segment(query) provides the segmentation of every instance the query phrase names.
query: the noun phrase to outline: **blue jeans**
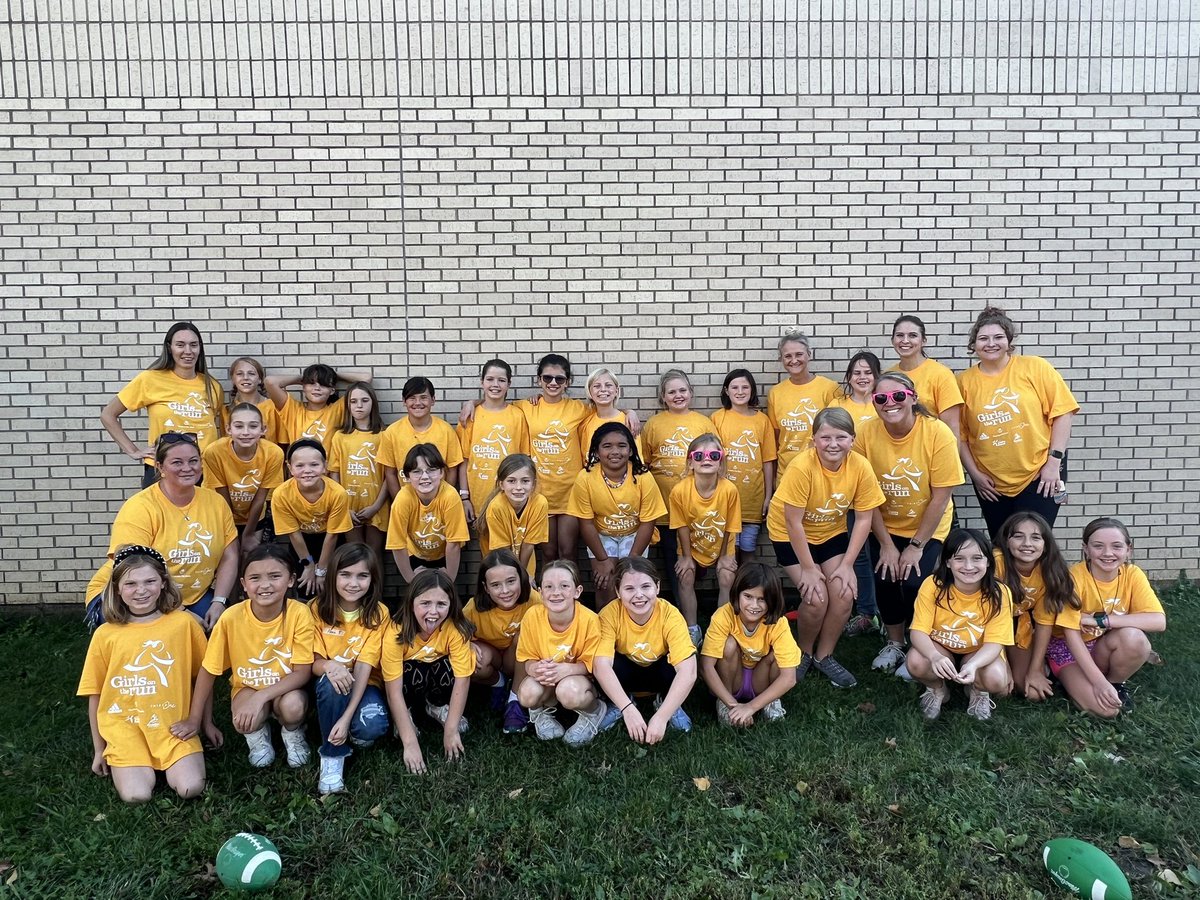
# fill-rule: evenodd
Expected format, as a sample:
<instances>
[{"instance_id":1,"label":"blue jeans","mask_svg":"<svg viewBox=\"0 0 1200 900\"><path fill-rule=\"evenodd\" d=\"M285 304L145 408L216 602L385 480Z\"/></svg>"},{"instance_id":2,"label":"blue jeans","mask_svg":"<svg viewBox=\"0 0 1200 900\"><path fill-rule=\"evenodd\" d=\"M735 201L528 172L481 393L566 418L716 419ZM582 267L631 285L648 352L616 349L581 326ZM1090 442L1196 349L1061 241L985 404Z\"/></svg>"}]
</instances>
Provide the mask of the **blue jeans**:
<instances>
[{"instance_id":1,"label":"blue jeans","mask_svg":"<svg viewBox=\"0 0 1200 900\"><path fill-rule=\"evenodd\" d=\"M854 564L854 570L858 585L858 592L855 605L857 614L872 617L878 613L875 591L874 571L869 549L870 544L869 539L863 546Z\"/></svg>"},{"instance_id":2,"label":"blue jeans","mask_svg":"<svg viewBox=\"0 0 1200 900\"><path fill-rule=\"evenodd\" d=\"M349 741L339 746L329 743L328 737L333 727L349 706L350 695L337 693L326 676L322 675L314 684L317 715L323 739L319 752L324 757L344 757L352 752ZM368 745L385 735L389 728L389 719L384 694L375 685L368 685L350 724L349 737L354 744Z\"/></svg>"}]
</instances>

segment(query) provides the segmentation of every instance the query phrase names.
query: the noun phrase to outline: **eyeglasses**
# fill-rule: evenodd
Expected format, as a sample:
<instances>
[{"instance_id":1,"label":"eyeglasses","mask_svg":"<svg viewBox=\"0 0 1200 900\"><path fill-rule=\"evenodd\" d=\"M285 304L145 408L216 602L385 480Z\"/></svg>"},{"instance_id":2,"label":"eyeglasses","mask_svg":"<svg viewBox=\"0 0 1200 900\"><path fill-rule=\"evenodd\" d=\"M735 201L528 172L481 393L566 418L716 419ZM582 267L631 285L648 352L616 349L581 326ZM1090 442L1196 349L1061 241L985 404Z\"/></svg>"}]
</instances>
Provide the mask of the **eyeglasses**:
<instances>
[{"instance_id":1,"label":"eyeglasses","mask_svg":"<svg viewBox=\"0 0 1200 900\"><path fill-rule=\"evenodd\" d=\"M411 480L431 478L435 475L443 472L443 469L413 469L406 475Z\"/></svg>"},{"instance_id":2,"label":"eyeglasses","mask_svg":"<svg viewBox=\"0 0 1200 900\"><path fill-rule=\"evenodd\" d=\"M564 375L558 375L544 374L539 376L541 381L546 384L565 385L568 381L568 377Z\"/></svg>"},{"instance_id":3,"label":"eyeglasses","mask_svg":"<svg viewBox=\"0 0 1200 900\"><path fill-rule=\"evenodd\" d=\"M908 398L917 396L914 392L906 389L889 392L883 392L872 394L872 400L875 405L884 405L890 401L894 403L902 403Z\"/></svg>"},{"instance_id":4,"label":"eyeglasses","mask_svg":"<svg viewBox=\"0 0 1200 900\"><path fill-rule=\"evenodd\" d=\"M158 447L170 446L181 443L187 443L198 447L198 434L191 432L166 432L159 436L157 443Z\"/></svg>"},{"instance_id":5,"label":"eyeglasses","mask_svg":"<svg viewBox=\"0 0 1200 900\"><path fill-rule=\"evenodd\" d=\"M709 451L697 450L691 452L690 457L693 461L700 462L706 459L714 462L719 461L723 458L724 454L723 450L714 449Z\"/></svg>"}]
</instances>

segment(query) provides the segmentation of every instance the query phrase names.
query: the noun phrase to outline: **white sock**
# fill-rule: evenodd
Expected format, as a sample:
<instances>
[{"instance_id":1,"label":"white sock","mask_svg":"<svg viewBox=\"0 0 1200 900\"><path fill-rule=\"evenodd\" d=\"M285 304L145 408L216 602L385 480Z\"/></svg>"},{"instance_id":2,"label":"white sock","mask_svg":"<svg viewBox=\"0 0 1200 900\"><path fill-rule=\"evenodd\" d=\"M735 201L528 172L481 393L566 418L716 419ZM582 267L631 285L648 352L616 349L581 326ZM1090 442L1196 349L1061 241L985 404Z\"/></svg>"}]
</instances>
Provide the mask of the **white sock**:
<instances>
[{"instance_id":1,"label":"white sock","mask_svg":"<svg viewBox=\"0 0 1200 900\"><path fill-rule=\"evenodd\" d=\"M513 690L509 690L508 701L516 701L518 700L517 696Z\"/></svg>"},{"instance_id":2,"label":"white sock","mask_svg":"<svg viewBox=\"0 0 1200 900\"><path fill-rule=\"evenodd\" d=\"M505 676L503 672L497 672L497 680L490 686L495 687L501 687L506 684L506 680Z\"/></svg>"}]
</instances>

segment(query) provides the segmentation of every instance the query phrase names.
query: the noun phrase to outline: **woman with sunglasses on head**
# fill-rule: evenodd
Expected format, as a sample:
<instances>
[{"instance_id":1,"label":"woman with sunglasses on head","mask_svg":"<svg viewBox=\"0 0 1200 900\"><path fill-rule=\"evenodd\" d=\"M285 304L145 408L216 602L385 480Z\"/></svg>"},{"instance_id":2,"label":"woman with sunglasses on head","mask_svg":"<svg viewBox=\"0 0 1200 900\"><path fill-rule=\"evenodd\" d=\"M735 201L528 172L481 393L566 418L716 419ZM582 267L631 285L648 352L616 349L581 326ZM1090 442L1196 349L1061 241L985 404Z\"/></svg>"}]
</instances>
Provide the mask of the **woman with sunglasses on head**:
<instances>
[{"instance_id":1,"label":"woman with sunglasses on head","mask_svg":"<svg viewBox=\"0 0 1200 900\"><path fill-rule=\"evenodd\" d=\"M154 449L155 470L159 480L126 500L114 520L107 561L92 578L84 595L88 605L85 620L93 631L102 621L100 598L112 575L112 554L125 544L151 547L163 556L170 576L180 589L184 609L195 614L209 631L223 612L238 575L238 547L236 526L228 503L214 490L197 486L202 469L199 445L194 435L170 432L160 435Z\"/></svg>"},{"instance_id":2,"label":"woman with sunglasses on head","mask_svg":"<svg viewBox=\"0 0 1200 900\"><path fill-rule=\"evenodd\" d=\"M871 398L879 417L860 426L853 449L867 457L886 501L873 512L869 545L876 564L874 576L876 602L887 633L886 643L871 668L893 673L906 658L906 632L921 583L934 570L953 515L951 496L954 487L964 482L957 441L949 426L937 418L922 404L912 381L902 372L888 372L879 378Z\"/></svg>"},{"instance_id":3,"label":"woman with sunglasses on head","mask_svg":"<svg viewBox=\"0 0 1200 900\"><path fill-rule=\"evenodd\" d=\"M1044 358L1013 354L1017 334L1015 324L1001 308L987 307L979 314L969 333L968 346L979 358L978 363L958 376L964 402L961 435L961 459L972 481L990 535L994 540L1005 520L1015 512L1035 511L1053 526L1066 491L1066 453L1074 417L1080 408L1059 372Z\"/></svg>"},{"instance_id":4,"label":"woman with sunglasses on head","mask_svg":"<svg viewBox=\"0 0 1200 900\"><path fill-rule=\"evenodd\" d=\"M160 355L151 366L128 383L101 411L100 422L124 454L144 463L143 488L152 484L158 473L154 463L155 443L162 434L169 432L193 433L201 451L221 437L224 392L219 382L208 374L203 342L197 327L189 322L176 322L166 333ZM149 416L148 446L138 446L128 435L118 419L126 412L146 408Z\"/></svg>"}]
</instances>

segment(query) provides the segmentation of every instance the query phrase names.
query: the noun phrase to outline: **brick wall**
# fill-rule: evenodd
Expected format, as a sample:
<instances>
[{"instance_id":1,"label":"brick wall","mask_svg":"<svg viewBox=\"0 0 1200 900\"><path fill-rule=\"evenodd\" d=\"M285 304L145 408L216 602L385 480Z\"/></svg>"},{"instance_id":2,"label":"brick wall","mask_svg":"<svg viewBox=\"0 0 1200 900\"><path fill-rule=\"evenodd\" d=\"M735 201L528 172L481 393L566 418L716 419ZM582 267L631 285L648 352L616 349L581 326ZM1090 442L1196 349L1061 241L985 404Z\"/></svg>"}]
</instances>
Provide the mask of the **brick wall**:
<instances>
[{"instance_id":1,"label":"brick wall","mask_svg":"<svg viewBox=\"0 0 1200 900\"><path fill-rule=\"evenodd\" d=\"M155 356L164 330L179 317L201 322L215 368L246 352L278 371L318 360L374 370L389 420L402 413L398 388L413 373L434 379L444 416L475 393L479 363L498 354L517 366L517 392L530 392L534 359L551 349L567 354L580 376L602 362L616 368L644 418L651 413L658 371L678 364L695 375L698 409L712 410L723 374L744 363L769 385L782 377L773 350L780 328L798 323L814 335L815 371L839 377L850 354L865 346L890 360L889 325L899 312L918 311L931 328L931 355L963 369L968 325L984 303L1002 303L1023 327L1019 346L1058 365L1085 409L1072 440L1072 497L1059 526L1073 554L1081 526L1094 515L1117 513L1131 525L1141 563L1161 576L1200 569L1194 368L1200 27L1186 2L1117 11L1113 22L1083 20L1080 4L1046 3L1043 18L996 20L995 4L897 4L891 19L862 3L814 3L810 18L769 0L757 5L679 3L670 20L612 3L583 10L547 0L515 8L476 0L409 20L377 0L314 3L304 22L263 4L165 4L153 22L136 22L134 3L114 0L110 20L52 3L0 3L0 379L12 413L0 438L2 603L75 601L106 547L109 524L139 478L98 426L98 409Z\"/></svg>"}]
</instances>

